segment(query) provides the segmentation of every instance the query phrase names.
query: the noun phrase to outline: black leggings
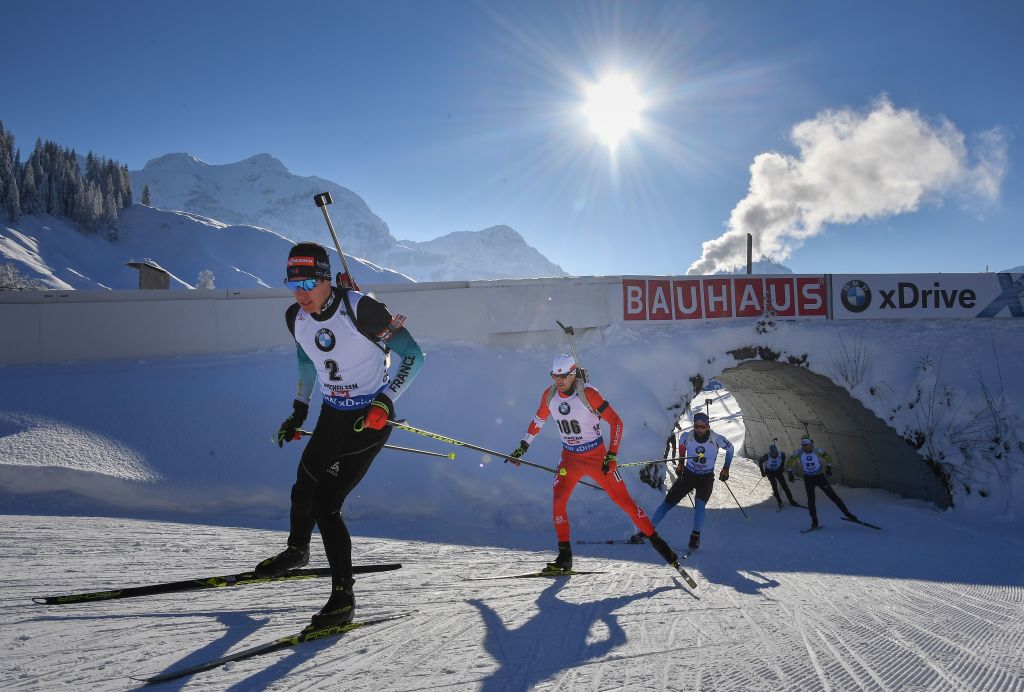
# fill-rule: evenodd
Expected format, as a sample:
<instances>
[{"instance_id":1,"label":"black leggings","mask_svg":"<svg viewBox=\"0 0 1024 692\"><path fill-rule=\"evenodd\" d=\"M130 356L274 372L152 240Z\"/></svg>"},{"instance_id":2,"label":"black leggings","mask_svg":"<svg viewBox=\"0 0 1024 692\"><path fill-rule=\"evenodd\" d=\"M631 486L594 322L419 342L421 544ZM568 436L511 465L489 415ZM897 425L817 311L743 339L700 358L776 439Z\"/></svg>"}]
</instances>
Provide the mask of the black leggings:
<instances>
[{"instance_id":1,"label":"black leggings","mask_svg":"<svg viewBox=\"0 0 1024 692\"><path fill-rule=\"evenodd\" d=\"M766 470L766 474L771 485L773 494L776 500L781 502L781 496L779 490L779 486L783 490L788 500L792 504L796 504L791 491L785 478L784 471L782 468L775 470Z\"/></svg>"},{"instance_id":2,"label":"black leggings","mask_svg":"<svg viewBox=\"0 0 1024 692\"><path fill-rule=\"evenodd\" d=\"M849 511L843 502L833 489L823 474L816 475L804 475L804 482L808 509L813 522L818 522L817 518L815 496L815 488L820 488L825 495L831 499L846 516L850 517L854 516Z\"/></svg>"},{"instance_id":3,"label":"black leggings","mask_svg":"<svg viewBox=\"0 0 1024 692\"><path fill-rule=\"evenodd\" d=\"M711 496L714 482L714 473L696 475L685 469L668 491L664 502L670 505L676 505L692 490L696 490L696 498L707 502Z\"/></svg>"},{"instance_id":4,"label":"black leggings","mask_svg":"<svg viewBox=\"0 0 1024 692\"><path fill-rule=\"evenodd\" d=\"M332 579L336 582L352 578L351 539L341 515L341 507L347 496L363 478L375 457L383 447L391 432L391 426L386 426L381 430L364 429L357 433L352 427L365 414L366 409L355 411L341 411L323 404L313 435L302 454L291 494L290 529L288 544L297 547L309 545L314 525L319 527L326 555L332 571Z\"/></svg>"}]
</instances>

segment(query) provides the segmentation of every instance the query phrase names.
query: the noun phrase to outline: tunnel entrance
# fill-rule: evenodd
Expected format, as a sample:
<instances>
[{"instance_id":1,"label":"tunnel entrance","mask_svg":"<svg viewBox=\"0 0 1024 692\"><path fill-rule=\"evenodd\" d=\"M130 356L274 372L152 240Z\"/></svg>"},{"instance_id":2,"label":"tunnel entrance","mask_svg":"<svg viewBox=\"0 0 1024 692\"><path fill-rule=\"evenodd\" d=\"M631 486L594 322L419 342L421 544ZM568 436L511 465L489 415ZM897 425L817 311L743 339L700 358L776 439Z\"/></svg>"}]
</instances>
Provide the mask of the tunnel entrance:
<instances>
[{"instance_id":1,"label":"tunnel entrance","mask_svg":"<svg viewBox=\"0 0 1024 692\"><path fill-rule=\"evenodd\" d=\"M828 379L798 366L771 361L755 360L726 370L717 378L733 395L741 408L746 431L741 454L756 460L767 451L774 438L778 438L780 449L788 454L798 448L800 437L807 431L818 445L830 452L833 458L834 480L845 485L885 489L906 497L928 500L944 508L952 504L947 483L907 442L873 413Z\"/></svg>"}]
</instances>

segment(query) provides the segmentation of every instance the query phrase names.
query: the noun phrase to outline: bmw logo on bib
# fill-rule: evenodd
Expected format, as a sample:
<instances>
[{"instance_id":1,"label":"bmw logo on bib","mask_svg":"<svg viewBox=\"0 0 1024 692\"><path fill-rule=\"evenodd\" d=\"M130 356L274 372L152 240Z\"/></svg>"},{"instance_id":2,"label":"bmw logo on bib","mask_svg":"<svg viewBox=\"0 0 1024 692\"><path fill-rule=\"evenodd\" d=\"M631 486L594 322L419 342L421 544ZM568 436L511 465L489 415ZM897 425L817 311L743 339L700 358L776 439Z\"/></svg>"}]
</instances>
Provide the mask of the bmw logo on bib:
<instances>
[{"instance_id":1,"label":"bmw logo on bib","mask_svg":"<svg viewBox=\"0 0 1024 692\"><path fill-rule=\"evenodd\" d=\"M570 405L566 402L561 402L558 408L560 414L564 415L568 415L570 411Z\"/></svg>"},{"instance_id":2,"label":"bmw logo on bib","mask_svg":"<svg viewBox=\"0 0 1024 692\"><path fill-rule=\"evenodd\" d=\"M323 328L316 333L315 342L318 349L325 352L332 350L336 342L335 335L327 328Z\"/></svg>"}]
</instances>

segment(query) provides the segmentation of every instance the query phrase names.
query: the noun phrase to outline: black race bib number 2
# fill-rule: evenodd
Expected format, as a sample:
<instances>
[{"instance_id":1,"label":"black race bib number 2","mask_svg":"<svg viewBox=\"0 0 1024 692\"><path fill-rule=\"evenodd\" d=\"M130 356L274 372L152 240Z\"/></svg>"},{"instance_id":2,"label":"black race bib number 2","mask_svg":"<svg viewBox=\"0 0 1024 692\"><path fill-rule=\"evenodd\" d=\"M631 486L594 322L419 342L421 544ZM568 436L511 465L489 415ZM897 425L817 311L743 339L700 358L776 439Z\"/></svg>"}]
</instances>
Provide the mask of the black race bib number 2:
<instances>
[{"instance_id":1,"label":"black race bib number 2","mask_svg":"<svg viewBox=\"0 0 1024 692\"><path fill-rule=\"evenodd\" d=\"M328 373L329 381L340 381L343 379L338 374L339 366L336 361L329 359L324 361L324 366Z\"/></svg>"}]
</instances>

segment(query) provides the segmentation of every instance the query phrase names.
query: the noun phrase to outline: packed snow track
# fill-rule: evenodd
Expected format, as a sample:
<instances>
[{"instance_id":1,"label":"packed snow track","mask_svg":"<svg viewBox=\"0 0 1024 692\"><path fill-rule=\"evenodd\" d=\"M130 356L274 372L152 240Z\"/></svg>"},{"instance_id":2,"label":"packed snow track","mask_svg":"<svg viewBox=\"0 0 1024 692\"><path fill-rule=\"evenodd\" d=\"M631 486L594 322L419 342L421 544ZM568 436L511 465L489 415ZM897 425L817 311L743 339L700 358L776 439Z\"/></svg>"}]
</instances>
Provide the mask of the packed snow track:
<instances>
[{"instance_id":1,"label":"packed snow track","mask_svg":"<svg viewBox=\"0 0 1024 692\"><path fill-rule=\"evenodd\" d=\"M751 461L738 458L731 485L741 499L750 496L750 521L728 506L728 493L713 496L702 549L685 563L700 585L692 594L646 545L574 545L577 568L608 572L565 579L506 579L467 581L464 577L509 574L534 569L553 556L546 533L532 537L536 550L366 537L355 525L355 563L402 561L401 571L360 576L356 586L359 617L417 609L414 617L360 630L349 635L237 663L159 686L163 689L532 690L609 690L715 689L1024 690L1024 553L1019 542L948 524L933 507L874 490L843 488L843 496L860 514L887 526L882 533L839 521L836 509L821 501L824 530L801 536L807 513L789 506L779 513ZM7 690L89 689L96 692L134 688L131 677L174 670L297 631L322 604L329 583L322 579L61 606L33 605L32 597L244 571L284 544L282 532L105 518L2 516L5 549L0 557L0 614L4 643L0 688ZM678 507L659 528L678 547L685 541L691 514ZM314 566L323 562L321 547L314 544Z\"/></svg>"}]
</instances>

